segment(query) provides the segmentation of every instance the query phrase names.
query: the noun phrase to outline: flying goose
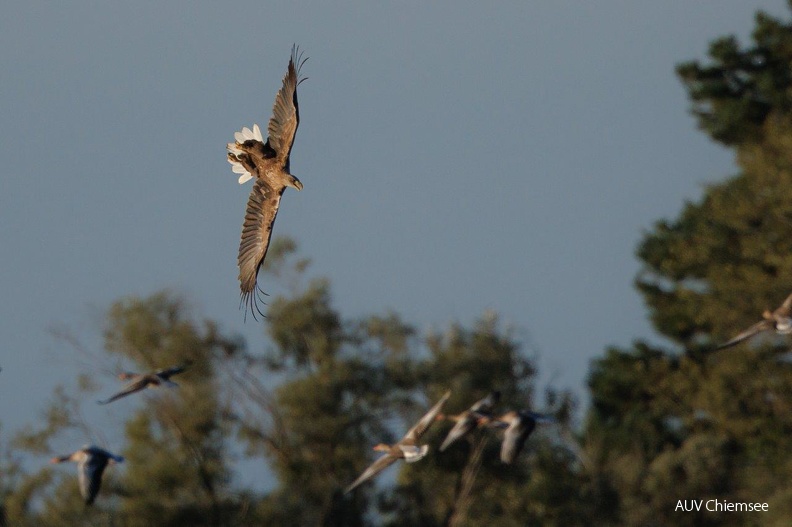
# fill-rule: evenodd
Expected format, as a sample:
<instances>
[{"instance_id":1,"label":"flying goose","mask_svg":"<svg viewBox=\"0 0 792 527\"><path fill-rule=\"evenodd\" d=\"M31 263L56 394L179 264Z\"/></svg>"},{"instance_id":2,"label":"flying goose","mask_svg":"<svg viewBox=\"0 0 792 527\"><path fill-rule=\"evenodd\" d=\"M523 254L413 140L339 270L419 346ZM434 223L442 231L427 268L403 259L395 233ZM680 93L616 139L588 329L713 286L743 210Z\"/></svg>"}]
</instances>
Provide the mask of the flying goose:
<instances>
[{"instance_id":1,"label":"flying goose","mask_svg":"<svg viewBox=\"0 0 792 527\"><path fill-rule=\"evenodd\" d=\"M485 418L480 420L480 424L485 424L490 427L505 429L504 436L501 447L500 458L503 463L510 464L514 461L538 423L552 423L556 420L551 416L543 415L528 411L511 411L495 419Z\"/></svg>"},{"instance_id":2,"label":"flying goose","mask_svg":"<svg viewBox=\"0 0 792 527\"><path fill-rule=\"evenodd\" d=\"M375 461L351 484L345 490L346 494L362 483L370 479L395 462L399 459L403 459L410 464L423 458L428 452L429 447L425 445L417 446L418 441L436 419L446 401L451 395L450 390L406 433L402 439L393 445L381 443L372 448L376 451L387 452Z\"/></svg>"},{"instance_id":3,"label":"flying goose","mask_svg":"<svg viewBox=\"0 0 792 527\"><path fill-rule=\"evenodd\" d=\"M252 130L246 127L235 133L235 142L227 144L227 158L232 167L233 172L239 174L239 183L256 178L247 205L238 255L238 260L241 301L254 314L261 313L257 305L257 275L266 255L282 194L288 186L300 190L304 187L299 179L290 173L290 154L299 122L299 109L296 89L306 78L299 75L305 60L294 45L282 86L276 96L272 114L267 128L268 136L265 142L258 124L254 124Z\"/></svg>"},{"instance_id":4,"label":"flying goose","mask_svg":"<svg viewBox=\"0 0 792 527\"><path fill-rule=\"evenodd\" d=\"M500 391L493 391L486 397L478 401L463 413L453 416L445 417L456 422L439 448L439 451L443 451L454 442L468 434L474 430L479 426L480 419L484 417L491 417L493 408L498 402L500 398Z\"/></svg>"},{"instance_id":5,"label":"flying goose","mask_svg":"<svg viewBox=\"0 0 792 527\"><path fill-rule=\"evenodd\" d=\"M70 461L78 462L77 468L79 485L80 492L85 501L86 505L91 505L94 501L100 489L103 472L108 464L120 463L124 461L123 457L115 455L105 450L93 445L85 445L83 448L71 454L52 458L49 463L60 463Z\"/></svg>"},{"instance_id":6,"label":"flying goose","mask_svg":"<svg viewBox=\"0 0 792 527\"><path fill-rule=\"evenodd\" d=\"M773 311L765 310L762 315L763 319L740 333L730 340L718 346L715 350L721 350L735 345L750 338L759 333L765 331L774 330L779 334L787 334L792 333L792 294L790 294L778 308Z\"/></svg>"},{"instance_id":7,"label":"flying goose","mask_svg":"<svg viewBox=\"0 0 792 527\"><path fill-rule=\"evenodd\" d=\"M186 370L186 365L180 365L147 374L138 374L125 372L118 375L118 379L130 381L123 389L109 398L103 401L98 401L99 404L108 404L116 400L149 387L155 388L160 386L173 387L177 387L177 384L169 380L171 376L181 373Z\"/></svg>"}]
</instances>

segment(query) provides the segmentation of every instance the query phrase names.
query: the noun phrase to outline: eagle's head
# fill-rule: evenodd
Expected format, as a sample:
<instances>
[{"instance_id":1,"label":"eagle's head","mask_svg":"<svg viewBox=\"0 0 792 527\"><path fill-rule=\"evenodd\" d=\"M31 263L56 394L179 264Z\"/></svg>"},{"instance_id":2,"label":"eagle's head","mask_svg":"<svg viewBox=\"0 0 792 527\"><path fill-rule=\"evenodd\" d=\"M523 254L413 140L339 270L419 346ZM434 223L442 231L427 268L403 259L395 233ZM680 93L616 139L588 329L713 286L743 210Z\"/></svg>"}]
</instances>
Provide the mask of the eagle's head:
<instances>
[{"instance_id":1,"label":"eagle's head","mask_svg":"<svg viewBox=\"0 0 792 527\"><path fill-rule=\"evenodd\" d=\"M289 177L287 180L286 184L299 191L303 189L303 185L298 178L290 174L289 173Z\"/></svg>"}]
</instances>

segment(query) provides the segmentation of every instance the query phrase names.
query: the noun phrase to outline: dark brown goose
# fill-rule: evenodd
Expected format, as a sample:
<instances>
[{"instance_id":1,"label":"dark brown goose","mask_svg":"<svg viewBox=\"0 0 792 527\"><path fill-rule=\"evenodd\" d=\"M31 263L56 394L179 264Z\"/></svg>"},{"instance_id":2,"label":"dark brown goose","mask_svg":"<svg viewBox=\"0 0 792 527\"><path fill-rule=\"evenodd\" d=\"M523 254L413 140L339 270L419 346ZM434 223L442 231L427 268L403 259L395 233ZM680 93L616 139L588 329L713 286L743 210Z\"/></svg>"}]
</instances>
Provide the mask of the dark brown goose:
<instances>
[{"instance_id":1,"label":"dark brown goose","mask_svg":"<svg viewBox=\"0 0 792 527\"><path fill-rule=\"evenodd\" d=\"M118 375L119 379L130 381L123 389L104 401L98 401L99 404L108 404L116 400L149 387L155 388L160 386L171 387L177 387L178 385L170 380L171 376L184 372L187 365L181 365L146 374L138 374L126 372Z\"/></svg>"},{"instance_id":2,"label":"dark brown goose","mask_svg":"<svg viewBox=\"0 0 792 527\"><path fill-rule=\"evenodd\" d=\"M455 424L449 432L439 449L442 452L454 442L470 433L478 427L482 418L491 417L494 407L498 402L500 398L500 392L494 390L486 397L478 401L463 413L453 416L448 416L445 418L455 421Z\"/></svg>"},{"instance_id":3,"label":"dark brown goose","mask_svg":"<svg viewBox=\"0 0 792 527\"><path fill-rule=\"evenodd\" d=\"M750 338L759 333L766 331L774 330L779 334L788 334L792 332L792 295L791 293L775 311L765 310L762 315L763 319L740 333L730 340L718 346L715 350L721 350L733 346Z\"/></svg>"},{"instance_id":4,"label":"dark brown goose","mask_svg":"<svg viewBox=\"0 0 792 527\"><path fill-rule=\"evenodd\" d=\"M252 130L246 127L235 134L235 142L227 144L227 158L235 173L240 174L239 183L256 178L247 204L238 256L238 260L241 301L254 315L261 312L257 304L257 281L258 273L266 255L282 194L288 186L301 191L303 185L290 171L290 154L299 122L299 110L296 87L306 78L300 76L300 69L306 61L294 46L282 86L276 96L271 119L268 125L268 137L265 143L258 124L254 124Z\"/></svg>"},{"instance_id":5,"label":"dark brown goose","mask_svg":"<svg viewBox=\"0 0 792 527\"><path fill-rule=\"evenodd\" d=\"M103 473L108 464L120 463L124 461L123 457L115 455L107 451L96 446L86 445L83 448L71 454L52 458L50 463L59 463L71 461L77 462L78 479L80 492L85 501L86 505L91 505L94 501L100 489Z\"/></svg>"},{"instance_id":6,"label":"dark brown goose","mask_svg":"<svg viewBox=\"0 0 792 527\"><path fill-rule=\"evenodd\" d=\"M423 458L428 452L429 447L425 445L417 446L418 441L436 419L446 401L451 395L450 390L408 431L400 441L392 445L381 443L372 448L376 451L387 452L369 466L356 480L345 489L346 494L362 483L372 478L399 459L403 459L409 463L415 462Z\"/></svg>"}]
</instances>

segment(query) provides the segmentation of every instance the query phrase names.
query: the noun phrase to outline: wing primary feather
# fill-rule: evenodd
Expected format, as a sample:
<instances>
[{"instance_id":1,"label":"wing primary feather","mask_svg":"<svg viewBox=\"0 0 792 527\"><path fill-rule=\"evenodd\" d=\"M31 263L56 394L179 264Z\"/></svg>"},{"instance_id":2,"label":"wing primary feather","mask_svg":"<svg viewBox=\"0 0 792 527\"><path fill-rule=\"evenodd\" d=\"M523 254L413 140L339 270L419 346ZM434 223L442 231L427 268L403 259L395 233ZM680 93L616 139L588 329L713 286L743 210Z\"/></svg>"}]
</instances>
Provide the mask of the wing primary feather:
<instances>
[{"instance_id":1,"label":"wing primary feather","mask_svg":"<svg viewBox=\"0 0 792 527\"><path fill-rule=\"evenodd\" d=\"M296 66L297 86L299 86L303 81L308 79L308 77L300 77L302 67L307 61L310 58L308 57L303 58L304 52L300 50L296 44L293 44L292 53L293 60Z\"/></svg>"},{"instance_id":2,"label":"wing primary feather","mask_svg":"<svg viewBox=\"0 0 792 527\"><path fill-rule=\"evenodd\" d=\"M262 296L270 296L257 284L256 284L253 291L241 293L240 304L240 309L242 309L244 304L245 308L244 320L246 323L246 317L248 312L251 313L255 321L259 321L258 316L260 316L264 319L268 318L259 305L259 302ZM262 305L266 305L265 301L261 300Z\"/></svg>"}]
</instances>

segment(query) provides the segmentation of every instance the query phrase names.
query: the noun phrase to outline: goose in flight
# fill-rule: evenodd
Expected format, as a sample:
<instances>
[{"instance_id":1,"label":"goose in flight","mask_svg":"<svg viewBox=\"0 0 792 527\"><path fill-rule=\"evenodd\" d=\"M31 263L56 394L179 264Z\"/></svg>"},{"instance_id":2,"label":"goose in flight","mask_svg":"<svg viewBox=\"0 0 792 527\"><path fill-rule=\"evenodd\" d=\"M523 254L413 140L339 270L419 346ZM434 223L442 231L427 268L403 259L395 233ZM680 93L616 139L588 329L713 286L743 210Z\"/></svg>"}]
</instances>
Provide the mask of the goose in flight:
<instances>
[{"instance_id":1,"label":"goose in flight","mask_svg":"<svg viewBox=\"0 0 792 527\"><path fill-rule=\"evenodd\" d=\"M553 417L528 411L511 411L496 419L482 418L481 423L491 427L505 429L504 436L501 447L500 458L503 463L510 464L515 460L538 423L554 423L555 419Z\"/></svg>"},{"instance_id":2,"label":"goose in flight","mask_svg":"<svg viewBox=\"0 0 792 527\"><path fill-rule=\"evenodd\" d=\"M108 404L116 400L149 387L153 388L162 386L171 387L177 387L178 385L170 380L171 376L184 372L186 369L186 365L180 365L147 374L138 374L126 372L118 375L119 379L129 381L123 389L104 401L98 401L99 404Z\"/></svg>"},{"instance_id":3,"label":"goose in flight","mask_svg":"<svg viewBox=\"0 0 792 527\"><path fill-rule=\"evenodd\" d=\"M345 493L348 493L362 483L370 479L395 462L399 459L403 459L410 464L423 458L428 452L429 447L425 445L418 446L417 444L421 437L435 421L443 406L452 393L449 391L406 433L402 439L393 445L381 443L372 448L376 451L387 452L371 464L356 480L345 489Z\"/></svg>"},{"instance_id":4,"label":"goose in flight","mask_svg":"<svg viewBox=\"0 0 792 527\"><path fill-rule=\"evenodd\" d=\"M268 136L265 142L258 124L254 124L252 130L246 127L235 133L235 142L227 144L227 158L234 172L239 174L239 183L256 178L247 203L238 256L238 260L241 301L254 314L262 314L257 303L257 275L266 255L282 194L288 186L301 191L303 185L290 171L290 154L299 122L299 111L297 95L297 86L306 79L300 76L300 70L306 60L295 45L292 51L286 74L283 79L281 88L276 95L272 113L267 129Z\"/></svg>"},{"instance_id":5,"label":"goose in flight","mask_svg":"<svg viewBox=\"0 0 792 527\"><path fill-rule=\"evenodd\" d=\"M778 308L773 311L765 310L762 315L763 319L740 333L730 340L718 346L715 350L721 350L735 345L748 339L761 332L774 330L779 334L787 334L792 333L792 294L790 294Z\"/></svg>"},{"instance_id":6,"label":"goose in flight","mask_svg":"<svg viewBox=\"0 0 792 527\"><path fill-rule=\"evenodd\" d=\"M439 448L439 451L443 451L454 442L470 433L478 427L481 418L492 417L492 412L500 397L500 392L494 390L486 397L478 401L464 412L455 416L447 416L448 419L455 421L454 425Z\"/></svg>"},{"instance_id":7,"label":"goose in flight","mask_svg":"<svg viewBox=\"0 0 792 527\"><path fill-rule=\"evenodd\" d=\"M123 457L115 455L105 450L93 445L85 445L83 448L71 454L52 458L49 463L59 463L71 461L77 462L78 479L80 492L85 501L86 505L91 505L94 501L99 491L103 473L108 464L120 463L124 461Z\"/></svg>"}]
</instances>

